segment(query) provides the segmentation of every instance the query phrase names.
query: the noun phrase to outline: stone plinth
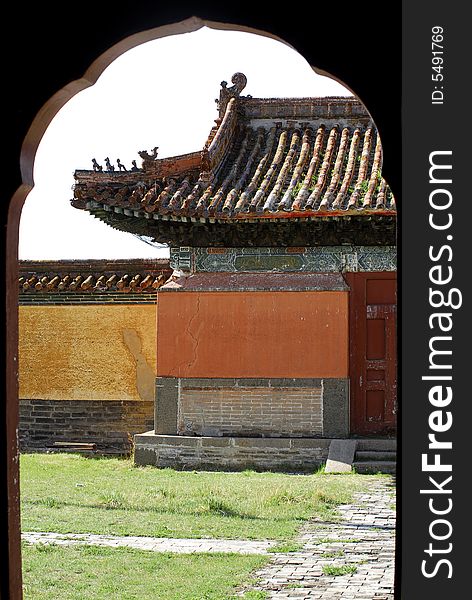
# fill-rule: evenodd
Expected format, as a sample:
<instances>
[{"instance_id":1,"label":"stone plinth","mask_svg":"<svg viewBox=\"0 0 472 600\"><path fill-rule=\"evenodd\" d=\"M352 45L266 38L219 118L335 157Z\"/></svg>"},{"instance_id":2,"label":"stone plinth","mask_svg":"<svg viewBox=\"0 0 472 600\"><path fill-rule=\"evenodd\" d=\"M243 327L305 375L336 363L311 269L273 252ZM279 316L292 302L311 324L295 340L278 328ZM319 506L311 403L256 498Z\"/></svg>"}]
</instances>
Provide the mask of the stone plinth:
<instances>
[{"instance_id":1,"label":"stone plinth","mask_svg":"<svg viewBox=\"0 0 472 600\"><path fill-rule=\"evenodd\" d=\"M150 465L162 468L219 470L235 471L247 469L298 472L313 472L327 460L331 440L324 438L207 437L167 435L158 435L151 431L135 436L135 464L142 466Z\"/></svg>"}]
</instances>

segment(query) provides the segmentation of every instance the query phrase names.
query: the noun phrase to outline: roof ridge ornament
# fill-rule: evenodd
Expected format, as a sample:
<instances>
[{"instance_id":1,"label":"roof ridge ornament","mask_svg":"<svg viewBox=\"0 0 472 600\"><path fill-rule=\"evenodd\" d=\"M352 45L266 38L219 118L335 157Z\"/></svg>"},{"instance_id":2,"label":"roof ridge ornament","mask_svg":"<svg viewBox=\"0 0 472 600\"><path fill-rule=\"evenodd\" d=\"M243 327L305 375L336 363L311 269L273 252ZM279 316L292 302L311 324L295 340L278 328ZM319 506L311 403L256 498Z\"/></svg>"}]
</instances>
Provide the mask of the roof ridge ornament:
<instances>
[{"instance_id":1,"label":"roof ridge ornament","mask_svg":"<svg viewBox=\"0 0 472 600\"><path fill-rule=\"evenodd\" d=\"M247 83L247 77L241 72L236 72L232 77L231 81L234 85L226 90L231 93L232 96L239 96L242 90L246 87ZM226 88L227 82L222 82L221 85Z\"/></svg>"},{"instance_id":2,"label":"roof ridge ornament","mask_svg":"<svg viewBox=\"0 0 472 600\"><path fill-rule=\"evenodd\" d=\"M155 168L153 165L158 162L157 160L159 147L155 146L150 153L146 150L138 151L138 154L142 160L142 168L145 171L151 170ZM134 162L132 170L134 170L135 163Z\"/></svg>"},{"instance_id":3,"label":"roof ridge ornament","mask_svg":"<svg viewBox=\"0 0 472 600\"><path fill-rule=\"evenodd\" d=\"M100 165L98 163L95 158L92 158L93 170L98 172L102 172L103 171L103 167Z\"/></svg>"},{"instance_id":4,"label":"roof ridge ornament","mask_svg":"<svg viewBox=\"0 0 472 600\"><path fill-rule=\"evenodd\" d=\"M139 156L145 161L154 161L157 159L158 151L159 147L154 147L152 150L152 154L149 154L146 150L138 151Z\"/></svg>"},{"instance_id":5,"label":"roof ridge ornament","mask_svg":"<svg viewBox=\"0 0 472 600\"><path fill-rule=\"evenodd\" d=\"M230 99L239 97L242 91L247 85L247 76L241 72L237 72L232 75L231 82L234 84L228 88L226 80L221 82L221 88L219 98L215 100L218 107L220 117L224 114L227 104Z\"/></svg>"}]
</instances>

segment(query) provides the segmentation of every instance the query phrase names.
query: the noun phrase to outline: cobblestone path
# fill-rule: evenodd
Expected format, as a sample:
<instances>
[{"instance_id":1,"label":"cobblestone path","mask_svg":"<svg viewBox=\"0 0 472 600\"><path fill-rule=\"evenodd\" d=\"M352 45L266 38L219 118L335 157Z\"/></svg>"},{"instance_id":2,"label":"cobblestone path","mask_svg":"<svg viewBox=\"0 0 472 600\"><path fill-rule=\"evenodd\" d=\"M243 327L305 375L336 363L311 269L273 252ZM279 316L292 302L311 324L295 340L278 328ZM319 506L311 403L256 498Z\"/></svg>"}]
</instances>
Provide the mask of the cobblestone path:
<instances>
[{"instance_id":1,"label":"cobblestone path","mask_svg":"<svg viewBox=\"0 0 472 600\"><path fill-rule=\"evenodd\" d=\"M259 583L253 589L267 591L269 599L326 600L393 600L394 579L395 513L393 507L395 500L394 478L389 477L374 484L369 492L356 494L353 503L338 507L342 520L336 524L313 520L304 526L299 539L304 545L300 551L288 554L275 554L271 563L256 573ZM341 575L326 574L333 568L340 572L349 568L352 572Z\"/></svg>"}]
</instances>

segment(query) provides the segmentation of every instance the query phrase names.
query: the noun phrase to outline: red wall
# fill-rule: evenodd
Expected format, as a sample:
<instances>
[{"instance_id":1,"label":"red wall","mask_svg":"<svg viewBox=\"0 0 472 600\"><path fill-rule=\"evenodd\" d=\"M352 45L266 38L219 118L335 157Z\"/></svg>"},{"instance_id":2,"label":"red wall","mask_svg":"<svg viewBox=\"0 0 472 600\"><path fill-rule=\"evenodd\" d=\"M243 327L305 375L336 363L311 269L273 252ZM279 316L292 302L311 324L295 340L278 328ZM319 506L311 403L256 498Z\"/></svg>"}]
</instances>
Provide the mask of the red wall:
<instances>
[{"instance_id":1,"label":"red wall","mask_svg":"<svg viewBox=\"0 0 472 600\"><path fill-rule=\"evenodd\" d=\"M339 291L283 292L177 292L158 293L157 360L157 376L180 377L329 378L348 378L348 293Z\"/></svg>"}]
</instances>

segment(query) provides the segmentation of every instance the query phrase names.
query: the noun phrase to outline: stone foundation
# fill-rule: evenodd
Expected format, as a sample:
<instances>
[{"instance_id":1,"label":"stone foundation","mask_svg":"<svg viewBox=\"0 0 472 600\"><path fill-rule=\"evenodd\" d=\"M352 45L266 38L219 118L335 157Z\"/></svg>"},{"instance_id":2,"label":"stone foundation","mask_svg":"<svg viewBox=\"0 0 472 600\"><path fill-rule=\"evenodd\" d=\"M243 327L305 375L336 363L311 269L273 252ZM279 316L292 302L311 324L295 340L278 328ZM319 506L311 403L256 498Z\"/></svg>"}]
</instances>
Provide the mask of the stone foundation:
<instances>
[{"instance_id":1,"label":"stone foundation","mask_svg":"<svg viewBox=\"0 0 472 600\"><path fill-rule=\"evenodd\" d=\"M264 471L301 472L313 472L321 465L326 462L331 439L321 438L268 438L228 437L205 437L157 435L151 431L135 436L135 464L141 466L150 465L162 468L218 470L236 471L248 469Z\"/></svg>"},{"instance_id":2,"label":"stone foundation","mask_svg":"<svg viewBox=\"0 0 472 600\"><path fill-rule=\"evenodd\" d=\"M68 400L33 400L21 399L19 404L20 408L20 419L19 438L21 451L42 451L54 449L54 442L74 442L95 444L97 454L116 455L128 454L132 447L133 435L153 427L154 402L150 401L146 402L128 401L90 401Z\"/></svg>"}]
</instances>

